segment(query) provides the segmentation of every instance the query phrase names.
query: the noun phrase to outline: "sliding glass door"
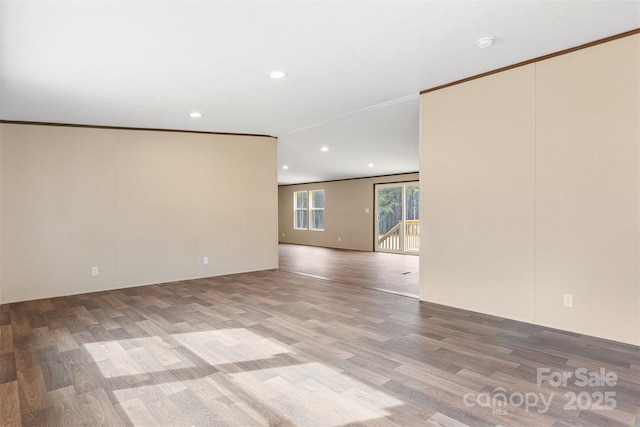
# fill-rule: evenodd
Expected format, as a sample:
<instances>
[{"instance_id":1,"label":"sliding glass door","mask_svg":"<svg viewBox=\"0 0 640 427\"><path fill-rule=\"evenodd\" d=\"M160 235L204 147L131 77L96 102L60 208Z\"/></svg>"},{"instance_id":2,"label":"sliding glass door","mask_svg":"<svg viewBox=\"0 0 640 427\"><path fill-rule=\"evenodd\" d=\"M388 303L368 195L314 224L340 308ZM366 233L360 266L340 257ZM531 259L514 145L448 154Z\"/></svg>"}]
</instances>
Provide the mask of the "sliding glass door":
<instances>
[{"instance_id":1,"label":"sliding glass door","mask_svg":"<svg viewBox=\"0 0 640 427\"><path fill-rule=\"evenodd\" d=\"M393 184L379 184L375 185L376 233L376 251L419 254L419 182L408 182Z\"/></svg>"}]
</instances>

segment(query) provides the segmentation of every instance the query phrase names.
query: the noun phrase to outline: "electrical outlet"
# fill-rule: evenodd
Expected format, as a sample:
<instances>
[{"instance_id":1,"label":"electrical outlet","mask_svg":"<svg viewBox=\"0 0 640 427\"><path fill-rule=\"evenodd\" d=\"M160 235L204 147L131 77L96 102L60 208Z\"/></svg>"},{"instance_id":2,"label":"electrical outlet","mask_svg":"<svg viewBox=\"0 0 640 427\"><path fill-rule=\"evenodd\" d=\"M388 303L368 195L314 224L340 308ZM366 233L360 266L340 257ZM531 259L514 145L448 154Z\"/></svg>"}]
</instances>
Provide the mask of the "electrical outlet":
<instances>
[{"instance_id":1,"label":"electrical outlet","mask_svg":"<svg viewBox=\"0 0 640 427\"><path fill-rule=\"evenodd\" d=\"M92 276L96 276L99 275L99 271L98 267L92 267L91 270L91 274Z\"/></svg>"},{"instance_id":2,"label":"electrical outlet","mask_svg":"<svg viewBox=\"0 0 640 427\"><path fill-rule=\"evenodd\" d=\"M283 231L282 236L283 237L285 237L285 233Z\"/></svg>"},{"instance_id":3,"label":"electrical outlet","mask_svg":"<svg viewBox=\"0 0 640 427\"><path fill-rule=\"evenodd\" d=\"M573 307L573 295L571 294L564 294L563 299L565 308L566 307Z\"/></svg>"},{"instance_id":4,"label":"electrical outlet","mask_svg":"<svg viewBox=\"0 0 640 427\"><path fill-rule=\"evenodd\" d=\"M341 241L341 237L338 237L338 241L340 242Z\"/></svg>"},{"instance_id":5,"label":"electrical outlet","mask_svg":"<svg viewBox=\"0 0 640 427\"><path fill-rule=\"evenodd\" d=\"M205 256L204 258L203 256L203 264L207 265L209 262L209 258Z\"/></svg>"}]
</instances>

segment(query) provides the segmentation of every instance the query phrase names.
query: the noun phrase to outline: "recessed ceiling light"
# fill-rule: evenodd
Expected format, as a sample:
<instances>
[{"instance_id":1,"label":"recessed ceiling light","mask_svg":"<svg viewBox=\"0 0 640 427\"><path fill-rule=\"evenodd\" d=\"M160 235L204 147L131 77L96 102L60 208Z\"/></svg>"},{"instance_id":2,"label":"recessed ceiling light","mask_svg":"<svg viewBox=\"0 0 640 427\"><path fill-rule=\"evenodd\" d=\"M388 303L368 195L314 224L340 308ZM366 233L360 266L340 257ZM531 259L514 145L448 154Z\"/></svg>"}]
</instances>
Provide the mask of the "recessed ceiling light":
<instances>
[{"instance_id":1,"label":"recessed ceiling light","mask_svg":"<svg viewBox=\"0 0 640 427\"><path fill-rule=\"evenodd\" d=\"M195 111L191 113L190 112L190 117L194 118L198 118L202 117L202 113Z\"/></svg>"},{"instance_id":2,"label":"recessed ceiling light","mask_svg":"<svg viewBox=\"0 0 640 427\"><path fill-rule=\"evenodd\" d=\"M282 71L278 70L274 71L272 71L269 75L270 78L275 79L280 79L286 76L286 73Z\"/></svg>"},{"instance_id":3,"label":"recessed ceiling light","mask_svg":"<svg viewBox=\"0 0 640 427\"><path fill-rule=\"evenodd\" d=\"M289 169L289 166L288 165L284 165L283 164L282 169L287 170Z\"/></svg>"},{"instance_id":4,"label":"recessed ceiling light","mask_svg":"<svg viewBox=\"0 0 640 427\"><path fill-rule=\"evenodd\" d=\"M477 40L476 43L477 43L479 48L485 48L490 46L494 44L495 42L495 37L493 36L487 36L489 37L484 37Z\"/></svg>"},{"instance_id":5,"label":"recessed ceiling light","mask_svg":"<svg viewBox=\"0 0 640 427\"><path fill-rule=\"evenodd\" d=\"M375 166L374 163L369 163L368 166L369 167L371 168Z\"/></svg>"},{"instance_id":6,"label":"recessed ceiling light","mask_svg":"<svg viewBox=\"0 0 640 427\"><path fill-rule=\"evenodd\" d=\"M322 147L321 150L321 151L326 152L330 151L329 150L329 148L325 146L326 147Z\"/></svg>"}]
</instances>

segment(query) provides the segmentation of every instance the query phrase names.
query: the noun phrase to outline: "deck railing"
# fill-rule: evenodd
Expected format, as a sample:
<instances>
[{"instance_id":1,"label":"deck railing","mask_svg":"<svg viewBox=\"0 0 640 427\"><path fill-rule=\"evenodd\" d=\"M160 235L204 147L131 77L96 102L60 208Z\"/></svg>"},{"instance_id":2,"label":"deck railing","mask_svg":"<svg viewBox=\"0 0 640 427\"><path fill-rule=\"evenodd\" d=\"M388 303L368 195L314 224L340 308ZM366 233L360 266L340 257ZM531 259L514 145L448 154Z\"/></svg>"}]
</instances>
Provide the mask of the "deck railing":
<instances>
[{"instance_id":1,"label":"deck railing","mask_svg":"<svg viewBox=\"0 0 640 427\"><path fill-rule=\"evenodd\" d=\"M410 252L419 252L420 246L420 241L419 237L420 235L420 231L419 220L406 220L405 223L405 251Z\"/></svg>"},{"instance_id":2,"label":"deck railing","mask_svg":"<svg viewBox=\"0 0 640 427\"><path fill-rule=\"evenodd\" d=\"M378 242L378 247L379 249L399 251L400 249L400 234L402 223L402 221L400 221L382 236L379 237Z\"/></svg>"},{"instance_id":3,"label":"deck railing","mask_svg":"<svg viewBox=\"0 0 640 427\"><path fill-rule=\"evenodd\" d=\"M398 223L378 239L378 248L383 250L398 251L403 251L401 237L402 226L403 222L399 221ZM409 220L404 221L405 227L405 246L404 251L409 252L418 252L420 247L419 242L419 220Z\"/></svg>"}]
</instances>

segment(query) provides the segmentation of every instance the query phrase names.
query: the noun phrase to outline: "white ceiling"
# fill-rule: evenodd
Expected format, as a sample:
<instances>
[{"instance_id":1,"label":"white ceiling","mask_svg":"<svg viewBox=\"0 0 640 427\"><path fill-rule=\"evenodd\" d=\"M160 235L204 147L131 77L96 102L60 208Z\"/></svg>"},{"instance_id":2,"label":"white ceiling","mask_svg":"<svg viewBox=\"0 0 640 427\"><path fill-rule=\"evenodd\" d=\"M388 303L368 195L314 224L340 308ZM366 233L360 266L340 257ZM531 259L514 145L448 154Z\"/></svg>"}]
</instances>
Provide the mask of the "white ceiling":
<instances>
[{"instance_id":1,"label":"white ceiling","mask_svg":"<svg viewBox=\"0 0 640 427\"><path fill-rule=\"evenodd\" d=\"M239 1L55 1L1 1L0 120L10 120L273 135L278 137L279 183L285 184L418 171L419 91L634 29L640 28L640 1L504 1ZM490 48L479 49L474 41L492 34L498 42ZM280 81L267 78L269 71L281 69L289 75ZM198 110L204 115L199 119L189 118L189 113ZM328 146L330 151L322 154L319 147Z\"/></svg>"}]
</instances>

